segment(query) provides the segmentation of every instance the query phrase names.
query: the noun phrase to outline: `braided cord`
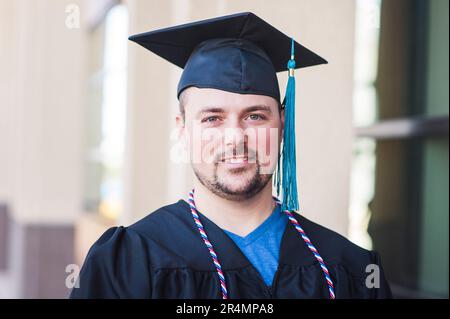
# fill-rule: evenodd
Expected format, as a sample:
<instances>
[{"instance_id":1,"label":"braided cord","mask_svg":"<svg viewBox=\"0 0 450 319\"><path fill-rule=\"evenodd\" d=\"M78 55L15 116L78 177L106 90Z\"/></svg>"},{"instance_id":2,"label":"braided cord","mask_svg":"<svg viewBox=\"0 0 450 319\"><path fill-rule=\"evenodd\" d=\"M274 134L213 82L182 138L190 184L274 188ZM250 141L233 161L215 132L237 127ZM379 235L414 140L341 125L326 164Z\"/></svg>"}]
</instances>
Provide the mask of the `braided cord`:
<instances>
[{"instance_id":1,"label":"braided cord","mask_svg":"<svg viewBox=\"0 0 450 319\"><path fill-rule=\"evenodd\" d=\"M225 279L220 262L211 242L210 242L199 217L194 198L194 188L189 194L188 200L193 218L201 236L211 256L219 278L222 295L222 299L228 299L228 293ZM298 232L305 243L316 259L318 261L323 272L327 283L329 294L331 299L335 299L334 285L332 281L328 270L323 259L303 229L293 215L289 210L284 210L285 213L290 221ZM278 205L282 205L278 198L274 197L274 199Z\"/></svg>"}]
</instances>

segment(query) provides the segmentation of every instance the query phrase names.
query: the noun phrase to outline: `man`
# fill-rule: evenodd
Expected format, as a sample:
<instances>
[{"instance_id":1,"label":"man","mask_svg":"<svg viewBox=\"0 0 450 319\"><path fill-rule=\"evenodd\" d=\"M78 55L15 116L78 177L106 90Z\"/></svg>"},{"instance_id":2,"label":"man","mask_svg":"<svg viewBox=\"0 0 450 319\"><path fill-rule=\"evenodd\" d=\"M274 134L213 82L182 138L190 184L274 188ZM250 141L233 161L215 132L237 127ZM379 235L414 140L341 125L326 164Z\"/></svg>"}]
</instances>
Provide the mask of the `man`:
<instances>
[{"instance_id":1,"label":"man","mask_svg":"<svg viewBox=\"0 0 450 319\"><path fill-rule=\"evenodd\" d=\"M72 291L71 298L357 298L385 298L391 296L377 253L360 248L336 233L310 221L295 211L298 207L296 178L294 114L294 69L325 63L324 59L302 46L251 13L241 13L140 34L129 38L184 69L178 88L180 114L176 119L181 139L190 155L195 176L189 198L161 208L129 227L114 227L105 232L90 250L80 274L80 286ZM276 73L289 69L289 80L285 99L281 103ZM282 200L272 196L272 182L276 183L277 193Z\"/></svg>"}]
</instances>

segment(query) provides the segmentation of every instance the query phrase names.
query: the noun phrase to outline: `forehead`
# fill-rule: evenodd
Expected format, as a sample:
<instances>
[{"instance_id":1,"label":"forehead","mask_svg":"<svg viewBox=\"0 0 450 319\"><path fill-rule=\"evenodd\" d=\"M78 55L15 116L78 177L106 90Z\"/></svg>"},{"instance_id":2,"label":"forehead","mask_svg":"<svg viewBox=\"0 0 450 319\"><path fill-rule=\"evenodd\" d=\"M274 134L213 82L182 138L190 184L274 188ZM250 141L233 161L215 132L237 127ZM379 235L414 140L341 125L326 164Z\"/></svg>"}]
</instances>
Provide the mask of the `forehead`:
<instances>
[{"instance_id":1,"label":"forehead","mask_svg":"<svg viewBox=\"0 0 450 319\"><path fill-rule=\"evenodd\" d=\"M185 96L185 106L186 112L196 112L205 107L219 107L229 111L239 111L239 110L249 106L261 105L270 107L276 109L278 108L278 101L272 97L268 96L252 94L240 94L217 89L191 87L186 89Z\"/></svg>"}]
</instances>

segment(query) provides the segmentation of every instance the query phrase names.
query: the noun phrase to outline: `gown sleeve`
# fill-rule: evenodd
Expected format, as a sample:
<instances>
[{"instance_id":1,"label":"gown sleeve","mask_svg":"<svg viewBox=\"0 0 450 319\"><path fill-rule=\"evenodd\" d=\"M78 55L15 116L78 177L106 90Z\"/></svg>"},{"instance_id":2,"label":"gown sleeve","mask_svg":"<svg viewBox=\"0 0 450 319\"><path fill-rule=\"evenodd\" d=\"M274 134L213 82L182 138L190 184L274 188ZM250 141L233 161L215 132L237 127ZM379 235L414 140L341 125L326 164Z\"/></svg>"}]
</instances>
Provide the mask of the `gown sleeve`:
<instances>
[{"instance_id":1,"label":"gown sleeve","mask_svg":"<svg viewBox=\"0 0 450 319\"><path fill-rule=\"evenodd\" d=\"M123 227L112 227L105 232L93 245L90 249L80 272L78 288L73 288L70 295L70 299L131 298L151 298L150 265L148 258L147 246L144 240L135 232Z\"/></svg>"}]
</instances>

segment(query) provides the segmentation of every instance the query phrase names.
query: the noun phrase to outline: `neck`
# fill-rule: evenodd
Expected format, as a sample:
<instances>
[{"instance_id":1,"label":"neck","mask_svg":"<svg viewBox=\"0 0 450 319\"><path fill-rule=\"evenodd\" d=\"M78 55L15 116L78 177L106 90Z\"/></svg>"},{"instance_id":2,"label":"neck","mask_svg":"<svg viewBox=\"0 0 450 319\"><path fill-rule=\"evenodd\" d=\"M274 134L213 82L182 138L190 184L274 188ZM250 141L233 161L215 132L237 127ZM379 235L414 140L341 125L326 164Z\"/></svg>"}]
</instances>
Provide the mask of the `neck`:
<instances>
[{"instance_id":1,"label":"neck","mask_svg":"<svg viewBox=\"0 0 450 319\"><path fill-rule=\"evenodd\" d=\"M194 197L196 206L199 211L218 226L221 228L234 233L240 236L245 236L255 229L266 219L270 216L275 207L275 202L272 197L272 184L270 180L261 191L251 198L238 201L234 201L223 198L213 193L205 187L195 178L194 183L195 190Z\"/></svg>"}]
</instances>

